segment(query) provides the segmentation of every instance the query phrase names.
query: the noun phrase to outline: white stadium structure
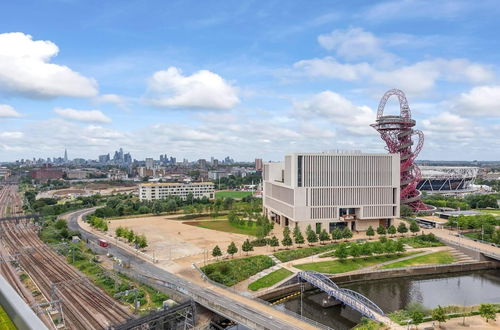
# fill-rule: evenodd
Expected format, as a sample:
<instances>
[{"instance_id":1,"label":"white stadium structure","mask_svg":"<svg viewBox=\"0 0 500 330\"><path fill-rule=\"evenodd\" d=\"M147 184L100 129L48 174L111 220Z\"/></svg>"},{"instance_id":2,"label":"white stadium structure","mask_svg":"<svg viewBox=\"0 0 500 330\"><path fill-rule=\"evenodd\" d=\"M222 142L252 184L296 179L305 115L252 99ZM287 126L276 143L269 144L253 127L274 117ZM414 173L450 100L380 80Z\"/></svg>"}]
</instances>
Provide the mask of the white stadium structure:
<instances>
[{"instance_id":1,"label":"white stadium structure","mask_svg":"<svg viewBox=\"0 0 500 330\"><path fill-rule=\"evenodd\" d=\"M472 193L476 191L478 187L473 184L475 180L479 169L476 167L458 167L436 166L419 166L421 171L421 179L417 186L417 189L431 194L436 193L448 195L456 195Z\"/></svg>"}]
</instances>

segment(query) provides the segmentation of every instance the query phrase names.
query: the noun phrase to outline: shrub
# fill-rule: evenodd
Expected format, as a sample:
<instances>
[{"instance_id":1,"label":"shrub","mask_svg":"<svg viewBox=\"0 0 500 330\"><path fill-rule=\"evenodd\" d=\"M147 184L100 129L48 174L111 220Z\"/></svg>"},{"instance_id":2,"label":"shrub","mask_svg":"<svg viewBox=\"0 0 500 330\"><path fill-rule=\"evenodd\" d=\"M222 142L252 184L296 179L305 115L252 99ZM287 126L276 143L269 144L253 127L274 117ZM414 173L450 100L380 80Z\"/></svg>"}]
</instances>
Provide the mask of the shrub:
<instances>
[{"instance_id":1,"label":"shrub","mask_svg":"<svg viewBox=\"0 0 500 330\"><path fill-rule=\"evenodd\" d=\"M252 276L267 268L271 267L275 264L270 257L261 255L243 258L217 262L203 267L201 269L210 279L227 286L231 286Z\"/></svg>"}]
</instances>

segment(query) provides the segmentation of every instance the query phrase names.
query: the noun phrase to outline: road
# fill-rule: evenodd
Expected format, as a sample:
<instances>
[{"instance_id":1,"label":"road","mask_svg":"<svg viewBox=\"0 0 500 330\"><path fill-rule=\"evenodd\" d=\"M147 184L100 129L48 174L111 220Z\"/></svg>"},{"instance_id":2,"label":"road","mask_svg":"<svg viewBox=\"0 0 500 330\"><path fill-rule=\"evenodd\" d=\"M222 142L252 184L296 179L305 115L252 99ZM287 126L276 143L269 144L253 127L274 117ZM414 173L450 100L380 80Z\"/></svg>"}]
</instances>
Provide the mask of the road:
<instances>
[{"instance_id":1,"label":"road","mask_svg":"<svg viewBox=\"0 0 500 330\"><path fill-rule=\"evenodd\" d=\"M318 329L312 325L258 302L227 291L223 289L213 286L208 286L203 281L192 278L192 281L182 278L164 270L138 257L126 250L111 244L108 252L124 260L129 260L131 269L141 275L157 278L177 287L182 288L185 293L203 306L215 312L235 321L251 328L270 329ZM83 239L95 242L100 238L97 235L83 230L78 223L78 219L84 215L90 213L93 209L86 209L73 212L66 215L67 222L70 229L81 233ZM233 314L233 313L238 315L240 319Z\"/></svg>"}]
</instances>

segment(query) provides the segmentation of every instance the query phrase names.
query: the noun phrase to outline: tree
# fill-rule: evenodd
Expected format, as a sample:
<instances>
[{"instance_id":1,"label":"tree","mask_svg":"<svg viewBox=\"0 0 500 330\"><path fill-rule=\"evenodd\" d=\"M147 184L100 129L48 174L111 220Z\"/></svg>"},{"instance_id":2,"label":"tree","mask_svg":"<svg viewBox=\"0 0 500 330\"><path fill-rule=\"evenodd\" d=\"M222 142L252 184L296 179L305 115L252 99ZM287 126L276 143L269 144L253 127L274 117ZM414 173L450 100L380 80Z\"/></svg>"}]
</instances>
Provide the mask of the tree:
<instances>
[{"instance_id":1,"label":"tree","mask_svg":"<svg viewBox=\"0 0 500 330\"><path fill-rule=\"evenodd\" d=\"M143 235L136 235L134 242L135 242L136 246L140 249L142 249L148 246L147 240L145 236L145 235L141 234Z\"/></svg>"},{"instance_id":2,"label":"tree","mask_svg":"<svg viewBox=\"0 0 500 330\"><path fill-rule=\"evenodd\" d=\"M420 230L420 228L416 222L417 221L411 221L410 224L409 228L411 232L415 234L419 232Z\"/></svg>"},{"instance_id":3,"label":"tree","mask_svg":"<svg viewBox=\"0 0 500 330\"><path fill-rule=\"evenodd\" d=\"M383 245L383 251L390 254L395 252L396 250L396 245L394 241L392 240L386 240L388 241L381 245Z\"/></svg>"},{"instance_id":4,"label":"tree","mask_svg":"<svg viewBox=\"0 0 500 330\"><path fill-rule=\"evenodd\" d=\"M227 249L227 253L231 255L232 258L234 254L238 252L238 248L236 246L234 242L231 242Z\"/></svg>"},{"instance_id":5,"label":"tree","mask_svg":"<svg viewBox=\"0 0 500 330\"><path fill-rule=\"evenodd\" d=\"M131 229L128 233L127 238L128 242L131 243L134 241L135 237L134 231L132 230Z\"/></svg>"},{"instance_id":6,"label":"tree","mask_svg":"<svg viewBox=\"0 0 500 330\"><path fill-rule=\"evenodd\" d=\"M361 254L365 256L370 256L372 253L372 244L367 242L366 242L361 245Z\"/></svg>"},{"instance_id":7,"label":"tree","mask_svg":"<svg viewBox=\"0 0 500 330\"><path fill-rule=\"evenodd\" d=\"M293 244L292 240L290 236L290 231L288 227L285 227L283 231L283 236L282 245L286 247L287 248Z\"/></svg>"},{"instance_id":8,"label":"tree","mask_svg":"<svg viewBox=\"0 0 500 330\"><path fill-rule=\"evenodd\" d=\"M342 230L342 236L345 240L346 239L352 238L353 234L349 229L350 228L346 227Z\"/></svg>"},{"instance_id":9,"label":"tree","mask_svg":"<svg viewBox=\"0 0 500 330\"><path fill-rule=\"evenodd\" d=\"M406 227L405 223L401 222L398 227L397 230L400 234L403 234L407 232L408 230L407 225Z\"/></svg>"},{"instance_id":10,"label":"tree","mask_svg":"<svg viewBox=\"0 0 500 330\"><path fill-rule=\"evenodd\" d=\"M318 241L318 235L312 230L310 225L309 225L306 230L307 240L310 244L314 243Z\"/></svg>"},{"instance_id":11,"label":"tree","mask_svg":"<svg viewBox=\"0 0 500 330\"><path fill-rule=\"evenodd\" d=\"M319 236L319 240L321 241L322 244L325 241L330 239L330 235L327 233L325 229L324 229L320 232Z\"/></svg>"},{"instance_id":12,"label":"tree","mask_svg":"<svg viewBox=\"0 0 500 330\"><path fill-rule=\"evenodd\" d=\"M269 244L269 245L273 247L273 251L274 251L277 249L275 248L279 246L279 241L276 236L273 236L270 241Z\"/></svg>"},{"instance_id":13,"label":"tree","mask_svg":"<svg viewBox=\"0 0 500 330\"><path fill-rule=\"evenodd\" d=\"M369 238L370 240L375 234L375 232L372 226L369 226L369 227L366 232L366 234Z\"/></svg>"},{"instance_id":14,"label":"tree","mask_svg":"<svg viewBox=\"0 0 500 330\"><path fill-rule=\"evenodd\" d=\"M242 249L248 256L248 252L250 251L253 251L253 247L249 240L250 239L246 239L242 245Z\"/></svg>"},{"instance_id":15,"label":"tree","mask_svg":"<svg viewBox=\"0 0 500 330\"><path fill-rule=\"evenodd\" d=\"M299 230L295 236L295 243L299 245L299 246L305 242L305 240L302 234Z\"/></svg>"},{"instance_id":16,"label":"tree","mask_svg":"<svg viewBox=\"0 0 500 330\"><path fill-rule=\"evenodd\" d=\"M391 225L388 229L387 231L389 235L390 233L391 237L392 235L396 234L397 231L394 225Z\"/></svg>"},{"instance_id":17,"label":"tree","mask_svg":"<svg viewBox=\"0 0 500 330\"><path fill-rule=\"evenodd\" d=\"M386 228L384 226L380 225L377 228L377 234L381 235L385 235L387 232Z\"/></svg>"},{"instance_id":18,"label":"tree","mask_svg":"<svg viewBox=\"0 0 500 330\"><path fill-rule=\"evenodd\" d=\"M495 320L496 318L496 309L494 305L492 304L481 304L479 308L479 312L481 316L481 317L485 318L486 322L487 322L490 320Z\"/></svg>"},{"instance_id":19,"label":"tree","mask_svg":"<svg viewBox=\"0 0 500 330\"><path fill-rule=\"evenodd\" d=\"M403 217L412 217L414 214L412 209L408 205L402 204L400 207L400 216Z\"/></svg>"},{"instance_id":20,"label":"tree","mask_svg":"<svg viewBox=\"0 0 500 330\"><path fill-rule=\"evenodd\" d=\"M117 229L116 227L115 233L116 237L122 237L123 233L123 230L124 228L120 226Z\"/></svg>"},{"instance_id":21,"label":"tree","mask_svg":"<svg viewBox=\"0 0 500 330\"><path fill-rule=\"evenodd\" d=\"M293 236L294 240L296 240L298 235L301 234L300 230L298 225L296 224L293 231Z\"/></svg>"},{"instance_id":22,"label":"tree","mask_svg":"<svg viewBox=\"0 0 500 330\"><path fill-rule=\"evenodd\" d=\"M332 239L335 241L342 239L342 232L339 228L335 228L332 232Z\"/></svg>"},{"instance_id":23,"label":"tree","mask_svg":"<svg viewBox=\"0 0 500 330\"><path fill-rule=\"evenodd\" d=\"M217 245L213 248L212 252L212 256L217 258L218 260L218 257L222 256L222 252L218 245Z\"/></svg>"},{"instance_id":24,"label":"tree","mask_svg":"<svg viewBox=\"0 0 500 330\"><path fill-rule=\"evenodd\" d=\"M405 251L404 245L402 241L398 240L396 243L395 248L396 252L401 253Z\"/></svg>"},{"instance_id":25,"label":"tree","mask_svg":"<svg viewBox=\"0 0 500 330\"><path fill-rule=\"evenodd\" d=\"M348 251L345 243L341 243L337 248L334 253L335 256L341 260L343 260L348 257L349 253Z\"/></svg>"},{"instance_id":26,"label":"tree","mask_svg":"<svg viewBox=\"0 0 500 330\"><path fill-rule=\"evenodd\" d=\"M415 311L412 312L410 316L412 320L412 323L415 324L416 328L418 328L418 325L422 323L424 319L424 314L420 311L415 310Z\"/></svg>"},{"instance_id":27,"label":"tree","mask_svg":"<svg viewBox=\"0 0 500 330\"><path fill-rule=\"evenodd\" d=\"M381 242L377 241L372 244L372 252L375 254L382 254L384 251L384 246Z\"/></svg>"},{"instance_id":28,"label":"tree","mask_svg":"<svg viewBox=\"0 0 500 330\"><path fill-rule=\"evenodd\" d=\"M361 245L356 243L352 243L349 249L349 253L352 257L356 258L360 256L361 254Z\"/></svg>"},{"instance_id":29,"label":"tree","mask_svg":"<svg viewBox=\"0 0 500 330\"><path fill-rule=\"evenodd\" d=\"M438 321L439 328L441 328L441 322L446 322L447 316L447 315L444 309L443 309L439 304L437 308L433 309L431 314L433 319L437 321Z\"/></svg>"}]
</instances>

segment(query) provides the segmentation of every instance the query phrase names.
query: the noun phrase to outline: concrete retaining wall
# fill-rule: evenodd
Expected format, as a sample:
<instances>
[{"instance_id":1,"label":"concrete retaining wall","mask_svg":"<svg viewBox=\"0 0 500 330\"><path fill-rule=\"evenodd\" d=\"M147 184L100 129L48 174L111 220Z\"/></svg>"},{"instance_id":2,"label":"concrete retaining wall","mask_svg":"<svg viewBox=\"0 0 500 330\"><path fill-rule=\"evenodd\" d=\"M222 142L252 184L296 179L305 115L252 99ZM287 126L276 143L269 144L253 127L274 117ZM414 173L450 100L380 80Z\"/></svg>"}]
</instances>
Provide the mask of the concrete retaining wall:
<instances>
[{"instance_id":1,"label":"concrete retaining wall","mask_svg":"<svg viewBox=\"0 0 500 330\"><path fill-rule=\"evenodd\" d=\"M379 270L372 272L349 274L344 275L342 274L328 276L337 284L358 282L363 281L379 280L383 279L425 275L443 274L492 269L496 269L500 268L500 263L496 262L484 261L486 262L480 262L459 264L445 265L425 266L409 268ZM264 292L258 298L269 301L277 299L298 291L300 290L300 284L292 284ZM305 290L314 289L309 283L305 283Z\"/></svg>"}]
</instances>

